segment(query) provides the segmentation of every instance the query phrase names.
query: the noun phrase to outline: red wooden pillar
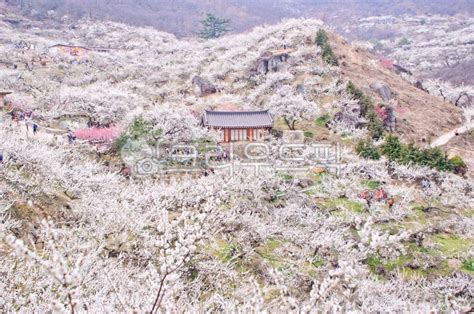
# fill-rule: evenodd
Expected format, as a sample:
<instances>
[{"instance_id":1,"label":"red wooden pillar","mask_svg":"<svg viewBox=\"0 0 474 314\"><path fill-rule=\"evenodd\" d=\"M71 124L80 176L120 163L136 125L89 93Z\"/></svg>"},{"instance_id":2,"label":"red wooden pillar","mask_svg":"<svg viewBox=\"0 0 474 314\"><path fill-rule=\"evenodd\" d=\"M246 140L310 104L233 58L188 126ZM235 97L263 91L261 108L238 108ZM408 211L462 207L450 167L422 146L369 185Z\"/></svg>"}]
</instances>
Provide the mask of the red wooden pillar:
<instances>
[{"instance_id":1,"label":"red wooden pillar","mask_svg":"<svg viewBox=\"0 0 474 314\"><path fill-rule=\"evenodd\" d=\"M248 130L247 128L247 139L250 141L252 141L253 137L253 129L249 128Z\"/></svg>"},{"instance_id":2,"label":"red wooden pillar","mask_svg":"<svg viewBox=\"0 0 474 314\"><path fill-rule=\"evenodd\" d=\"M230 142L230 133L229 131L231 130L227 129L224 129L224 142Z\"/></svg>"}]
</instances>

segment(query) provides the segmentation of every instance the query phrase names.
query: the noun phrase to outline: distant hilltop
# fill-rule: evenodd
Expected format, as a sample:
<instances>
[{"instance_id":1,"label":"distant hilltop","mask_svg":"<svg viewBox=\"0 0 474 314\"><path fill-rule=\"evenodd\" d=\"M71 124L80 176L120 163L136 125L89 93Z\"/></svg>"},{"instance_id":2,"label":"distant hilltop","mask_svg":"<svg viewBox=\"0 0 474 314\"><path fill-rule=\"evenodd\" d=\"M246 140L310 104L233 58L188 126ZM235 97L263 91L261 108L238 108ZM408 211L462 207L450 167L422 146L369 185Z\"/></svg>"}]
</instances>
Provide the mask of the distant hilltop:
<instances>
[{"instance_id":1,"label":"distant hilltop","mask_svg":"<svg viewBox=\"0 0 474 314\"><path fill-rule=\"evenodd\" d=\"M141 1L129 0L116 1L98 0L85 0L79 1L73 0L51 1L23 0L6 0L6 3L20 9L22 13L36 19L61 22L70 22L86 17L101 20L108 20L141 26L151 26L174 34L180 37L194 35L200 19L209 11L232 20L232 30L238 32L247 30L257 25L278 22L283 18L300 17L315 17L335 26L364 17L382 15L425 14L444 14L451 15L474 12L474 1L468 0L446 1L425 1L403 0L398 1L378 0L352 0L316 1L294 0L259 0L255 1L243 0L216 0L212 1L190 0L177 1L173 0L145 0Z\"/></svg>"}]
</instances>

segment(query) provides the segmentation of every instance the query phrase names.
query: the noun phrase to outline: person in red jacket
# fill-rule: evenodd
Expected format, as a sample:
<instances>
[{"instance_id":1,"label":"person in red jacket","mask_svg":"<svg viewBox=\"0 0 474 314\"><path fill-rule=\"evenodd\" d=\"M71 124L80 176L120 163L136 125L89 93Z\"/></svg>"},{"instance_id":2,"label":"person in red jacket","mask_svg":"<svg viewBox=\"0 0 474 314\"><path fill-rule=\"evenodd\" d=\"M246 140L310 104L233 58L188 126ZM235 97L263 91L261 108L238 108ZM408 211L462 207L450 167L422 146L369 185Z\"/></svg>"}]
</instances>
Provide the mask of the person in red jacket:
<instances>
[{"instance_id":1,"label":"person in red jacket","mask_svg":"<svg viewBox=\"0 0 474 314\"><path fill-rule=\"evenodd\" d=\"M393 197L392 197L388 199L388 203L390 210L394 205L395 201Z\"/></svg>"}]
</instances>

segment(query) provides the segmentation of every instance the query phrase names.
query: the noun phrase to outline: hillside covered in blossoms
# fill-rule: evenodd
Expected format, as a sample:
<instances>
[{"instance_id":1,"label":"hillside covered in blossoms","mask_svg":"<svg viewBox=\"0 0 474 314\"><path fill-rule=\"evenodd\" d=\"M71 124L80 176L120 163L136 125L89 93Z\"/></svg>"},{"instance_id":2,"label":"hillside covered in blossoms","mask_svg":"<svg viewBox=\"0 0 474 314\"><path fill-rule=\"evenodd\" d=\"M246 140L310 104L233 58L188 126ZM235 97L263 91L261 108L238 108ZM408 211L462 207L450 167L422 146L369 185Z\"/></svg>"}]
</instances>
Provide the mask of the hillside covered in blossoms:
<instances>
[{"instance_id":1,"label":"hillside covered in blossoms","mask_svg":"<svg viewBox=\"0 0 474 314\"><path fill-rule=\"evenodd\" d=\"M458 105L427 89L401 66L373 54L364 44L351 44L317 19L294 19L215 39L180 38L154 29L84 19L61 29L43 27L40 22L17 16L20 24L10 23L11 13L0 16L0 111L0 310L6 312L245 312L317 312L390 312L470 312L474 306L474 245L472 157L463 140L472 137L472 108L468 105ZM205 113L212 111L236 114L243 111L266 112L273 118L271 130L260 135L258 142L225 144L216 130L206 127Z\"/></svg>"}]
</instances>

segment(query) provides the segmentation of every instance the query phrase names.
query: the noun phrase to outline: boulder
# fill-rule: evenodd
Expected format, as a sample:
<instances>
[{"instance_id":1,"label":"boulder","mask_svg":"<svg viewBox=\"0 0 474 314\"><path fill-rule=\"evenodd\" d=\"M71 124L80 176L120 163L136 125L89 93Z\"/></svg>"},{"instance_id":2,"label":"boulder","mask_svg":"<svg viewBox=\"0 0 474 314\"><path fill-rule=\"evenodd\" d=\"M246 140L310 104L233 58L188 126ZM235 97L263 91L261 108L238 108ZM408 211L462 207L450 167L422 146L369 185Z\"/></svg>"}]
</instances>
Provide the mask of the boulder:
<instances>
[{"instance_id":1,"label":"boulder","mask_svg":"<svg viewBox=\"0 0 474 314\"><path fill-rule=\"evenodd\" d=\"M301 179L299 179L297 183L297 186L304 189L305 188L307 188L313 185L314 185L314 183L311 179L303 178Z\"/></svg>"},{"instance_id":2,"label":"boulder","mask_svg":"<svg viewBox=\"0 0 474 314\"><path fill-rule=\"evenodd\" d=\"M201 96L206 96L217 92L217 88L209 81L199 76L195 76L192 80L192 83L196 85L199 88Z\"/></svg>"},{"instance_id":3,"label":"boulder","mask_svg":"<svg viewBox=\"0 0 474 314\"><path fill-rule=\"evenodd\" d=\"M268 73L269 72L276 72L280 69L282 64L286 62L289 56L288 53L280 53L274 54L270 53L266 52L268 53L264 53L261 57L257 59L255 69L254 67L254 72L264 75Z\"/></svg>"},{"instance_id":4,"label":"boulder","mask_svg":"<svg viewBox=\"0 0 474 314\"><path fill-rule=\"evenodd\" d=\"M405 73L406 74L413 75L412 72L401 66L396 64L393 65L393 66L396 73L399 74Z\"/></svg>"},{"instance_id":5,"label":"boulder","mask_svg":"<svg viewBox=\"0 0 474 314\"><path fill-rule=\"evenodd\" d=\"M375 82L370 85L371 90L372 90L378 94L383 100L387 102L392 99L392 92L388 85L381 83L383 82Z\"/></svg>"},{"instance_id":6,"label":"boulder","mask_svg":"<svg viewBox=\"0 0 474 314\"><path fill-rule=\"evenodd\" d=\"M417 88L425 92L428 92L424 87L422 82L419 80L413 85Z\"/></svg>"},{"instance_id":7,"label":"boulder","mask_svg":"<svg viewBox=\"0 0 474 314\"><path fill-rule=\"evenodd\" d=\"M305 86L303 84L299 84L296 86L296 90L297 94L300 94L304 96L307 94Z\"/></svg>"},{"instance_id":8,"label":"boulder","mask_svg":"<svg viewBox=\"0 0 474 314\"><path fill-rule=\"evenodd\" d=\"M259 74L266 74L268 71L268 60L262 59L258 59L257 61L256 72Z\"/></svg>"},{"instance_id":9,"label":"boulder","mask_svg":"<svg viewBox=\"0 0 474 314\"><path fill-rule=\"evenodd\" d=\"M426 213L440 212L441 210L439 208L430 206L431 207L426 207L422 208L422 211Z\"/></svg>"}]
</instances>

